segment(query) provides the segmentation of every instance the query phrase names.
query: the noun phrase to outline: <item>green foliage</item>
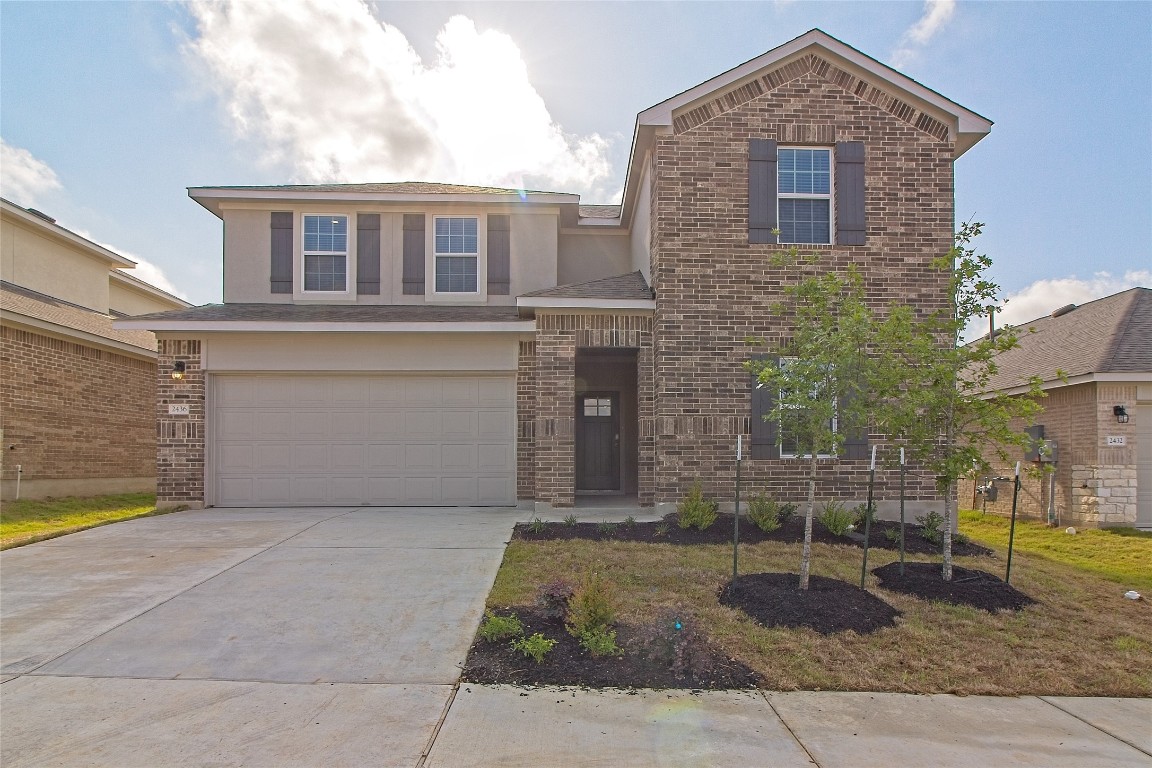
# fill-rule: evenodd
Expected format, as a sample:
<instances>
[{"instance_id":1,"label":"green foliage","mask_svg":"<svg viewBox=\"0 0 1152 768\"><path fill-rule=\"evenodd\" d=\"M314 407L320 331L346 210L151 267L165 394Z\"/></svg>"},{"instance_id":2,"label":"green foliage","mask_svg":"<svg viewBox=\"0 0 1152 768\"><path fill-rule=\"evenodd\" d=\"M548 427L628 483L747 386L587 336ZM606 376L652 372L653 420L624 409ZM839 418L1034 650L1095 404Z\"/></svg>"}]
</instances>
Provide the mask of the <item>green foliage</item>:
<instances>
[{"instance_id":1,"label":"green foliage","mask_svg":"<svg viewBox=\"0 0 1152 768\"><path fill-rule=\"evenodd\" d=\"M514 613L504 617L494 614L491 610L487 610L478 632L481 638L487 642L492 642L522 635L524 630L523 625L519 618Z\"/></svg>"},{"instance_id":2,"label":"green foliage","mask_svg":"<svg viewBox=\"0 0 1152 768\"><path fill-rule=\"evenodd\" d=\"M579 637L598 628L605 630L615 621L615 609L610 587L598 574L588 571L569 599L567 615L568 619L567 630L575 637Z\"/></svg>"},{"instance_id":3,"label":"green foliage","mask_svg":"<svg viewBox=\"0 0 1152 768\"><path fill-rule=\"evenodd\" d=\"M898 543L901 537L899 528L889 528L884 531L885 538L890 542Z\"/></svg>"},{"instance_id":4,"label":"green foliage","mask_svg":"<svg viewBox=\"0 0 1152 768\"><path fill-rule=\"evenodd\" d=\"M540 534L544 532L546 528L546 524L539 518L537 517L528 523L528 529L534 534Z\"/></svg>"},{"instance_id":5,"label":"green foliage","mask_svg":"<svg viewBox=\"0 0 1152 768\"><path fill-rule=\"evenodd\" d=\"M783 523L782 507L789 505L782 505L775 500L769 498L763 493L758 493L751 498L748 503L748 515L750 520L763 531L769 533L779 529Z\"/></svg>"},{"instance_id":6,"label":"green foliage","mask_svg":"<svg viewBox=\"0 0 1152 768\"><path fill-rule=\"evenodd\" d=\"M622 523L623 527L630 530L635 528L637 524L636 520L633 516L629 515Z\"/></svg>"},{"instance_id":7,"label":"green foliage","mask_svg":"<svg viewBox=\"0 0 1152 768\"><path fill-rule=\"evenodd\" d=\"M616 643L617 633L613 630L609 630L605 627L595 627L580 634L579 645L586 650L594 657L613 656L618 655L622 652Z\"/></svg>"},{"instance_id":8,"label":"green foliage","mask_svg":"<svg viewBox=\"0 0 1152 768\"><path fill-rule=\"evenodd\" d=\"M616 533L618 526L616 523L604 521L597 524L596 528L598 533L604 536L611 536Z\"/></svg>"},{"instance_id":9,"label":"green foliage","mask_svg":"<svg viewBox=\"0 0 1152 768\"><path fill-rule=\"evenodd\" d=\"M523 637L516 640L511 643L513 649L521 652L524 656L532 658L538 664L542 663L545 657L552 649L558 641L546 638L542 633L535 633L529 637Z\"/></svg>"},{"instance_id":10,"label":"green foliage","mask_svg":"<svg viewBox=\"0 0 1152 768\"><path fill-rule=\"evenodd\" d=\"M830 500L824 504L818 521L833 535L844 536L853 522L853 514L847 510L844 504L836 501Z\"/></svg>"},{"instance_id":11,"label":"green foliage","mask_svg":"<svg viewBox=\"0 0 1152 768\"><path fill-rule=\"evenodd\" d=\"M670 527L668 523L662 522L655 527L654 532L654 536L659 537L663 537L668 535L670 531Z\"/></svg>"},{"instance_id":12,"label":"green foliage","mask_svg":"<svg viewBox=\"0 0 1152 768\"><path fill-rule=\"evenodd\" d=\"M944 532L943 525L946 517L935 511L929 511L926 516L916 516L916 521L921 527L920 535L927 541L938 546L942 545L944 540ZM952 532L952 542L963 544L970 540L967 536L959 532Z\"/></svg>"},{"instance_id":13,"label":"green foliage","mask_svg":"<svg viewBox=\"0 0 1152 768\"><path fill-rule=\"evenodd\" d=\"M14 546L121 520L167 513L175 510L156 510L154 494L141 493L88 497L74 497L16 500L5 498L0 506L0 541L5 547Z\"/></svg>"},{"instance_id":14,"label":"green foliage","mask_svg":"<svg viewBox=\"0 0 1152 768\"><path fill-rule=\"evenodd\" d=\"M715 501L705 498L699 480L693 484L684 500L678 504L678 526L683 529L694 527L702 531L714 524L717 518L718 505Z\"/></svg>"},{"instance_id":15,"label":"green foliage","mask_svg":"<svg viewBox=\"0 0 1152 768\"><path fill-rule=\"evenodd\" d=\"M570 514L565 517L563 521L566 526L571 527L575 527L578 522L577 516L573 514Z\"/></svg>"},{"instance_id":16,"label":"green foliage","mask_svg":"<svg viewBox=\"0 0 1152 768\"><path fill-rule=\"evenodd\" d=\"M867 504L859 504L852 509L853 523L858 530L862 530L867 523L875 523L874 509L869 508Z\"/></svg>"}]
</instances>

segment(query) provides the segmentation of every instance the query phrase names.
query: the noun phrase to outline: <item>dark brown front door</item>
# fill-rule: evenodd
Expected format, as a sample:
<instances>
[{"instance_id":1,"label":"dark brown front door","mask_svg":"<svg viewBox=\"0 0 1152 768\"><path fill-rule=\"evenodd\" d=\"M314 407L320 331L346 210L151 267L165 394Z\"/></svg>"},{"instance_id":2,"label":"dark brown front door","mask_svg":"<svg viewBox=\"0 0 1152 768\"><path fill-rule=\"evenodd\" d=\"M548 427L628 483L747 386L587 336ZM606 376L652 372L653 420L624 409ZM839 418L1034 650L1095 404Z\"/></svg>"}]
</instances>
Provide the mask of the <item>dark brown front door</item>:
<instances>
[{"instance_id":1,"label":"dark brown front door","mask_svg":"<svg viewBox=\"0 0 1152 768\"><path fill-rule=\"evenodd\" d=\"M617 393L587 393L577 397L575 446L576 450L576 490L620 490L620 442L619 397Z\"/></svg>"}]
</instances>

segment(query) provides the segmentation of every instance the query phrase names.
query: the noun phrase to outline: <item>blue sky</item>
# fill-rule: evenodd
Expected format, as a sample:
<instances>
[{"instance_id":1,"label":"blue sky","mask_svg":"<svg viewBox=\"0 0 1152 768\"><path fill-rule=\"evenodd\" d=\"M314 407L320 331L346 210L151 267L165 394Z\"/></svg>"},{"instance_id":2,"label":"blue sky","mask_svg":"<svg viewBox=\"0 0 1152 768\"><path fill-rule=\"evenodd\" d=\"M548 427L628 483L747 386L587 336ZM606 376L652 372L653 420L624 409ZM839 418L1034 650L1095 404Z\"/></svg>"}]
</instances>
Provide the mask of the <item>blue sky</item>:
<instances>
[{"instance_id":1,"label":"blue sky","mask_svg":"<svg viewBox=\"0 0 1152 768\"><path fill-rule=\"evenodd\" d=\"M5 198L47 211L65 225L146 264L140 276L168 284L197 304L220 300L222 228L218 220L187 198L186 186L426 179L466 183L494 183L579 192L586 202L610 202L621 187L636 113L817 26L995 122L992 133L956 163L957 216L987 223L980 247L995 259L993 273L1010 297L1008 318L1017 322L1152 280L1152 2L1049 2L435 3L362 4L356 0L246 2L238 6L151 2L7 2L0 3L0 177Z\"/></svg>"}]
</instances>

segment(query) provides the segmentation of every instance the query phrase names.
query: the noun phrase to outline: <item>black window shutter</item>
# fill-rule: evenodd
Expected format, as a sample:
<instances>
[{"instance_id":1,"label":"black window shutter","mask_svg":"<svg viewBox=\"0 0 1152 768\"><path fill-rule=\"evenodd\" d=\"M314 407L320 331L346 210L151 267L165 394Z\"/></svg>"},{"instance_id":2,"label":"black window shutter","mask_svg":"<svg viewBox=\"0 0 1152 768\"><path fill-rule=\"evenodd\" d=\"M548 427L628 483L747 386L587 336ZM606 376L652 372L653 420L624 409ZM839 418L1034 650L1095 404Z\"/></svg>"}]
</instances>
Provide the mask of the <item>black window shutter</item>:
<instances>
[{"instance_id":1,"label":"black window shutter","mask_svg":"<svg viewBox=\"0 0 1152 768\"><path fill-rule=\"evenodd\" d=\"M425 216L421 214L403 214L403 295L423 295L425 291Z\"/></svg>"},{"instance_id":2,"label":"black window shutter","mask_svg":"<svg viewBox=\"0 0 1152 768\"><path fill-rule=\"evenodd\" d=\"M836 243L842 245L864 245L866 241L865 200L865 153L864 142L838 142L835 149L836 155Z\"/></svg>"},{"instance_id":3,"label":"black window shutter","mask_svg":"<svg viewBox=\"0 0 1152 768\"><path fill-rule=\"evenodd\" d=\"M845 433L845 438L843 446L845 459L854 460L869 460L869 428L865 426L860 428L848 429ZM851 392L841 399L841 412L847 412L847 403L851 403L856 396Z\"/></svg>"},{"instance_id":4,"label":"black window shutter","mask_svg":"<svg viewBox=\"0 0 1152 768\"><path fill-rule=\"evenodd\" d=\"M293 212L271 212L271 223L270 282L272 294L293 294Z\"/></svg>"},{"instance_id":5,"label":"black window shutter","mask_svg":"<svg viewBox=\"0 0 1152 768\"><path fill-rule=\"evenodd\" d=\"M750 424L751 442L750 459L780 459L780 448L778 442L778 423L774 420L768 420L764 418L775 406L775 392L767 386L759 387L757 377L753 375L751 379L751 411ZM779 358L775 356L758 355L751 358L755 361L770 362L774 365L778 364Z\"/></svg>"},{"instance_id":6,"label":"black window shutter","mask_svg":"<svg viewBox=\"0 0 1152 768\"><path fill-rule=\"evenodd\" d=\"M768 139L749 139L748 181L749 219L748 242L752 244L771 244L777 242L777 236L771 231L777 228L777 141Z\"/></svg>"},{"instance_id":7,"label":"black window shutter","mask_svg":"<svg viewBox=\"0 0 1152 768\"><path fill-rule=\"evenodd\" d=\"M380 295L380 214L357 214L357 293L361 295Z\"/></svg>"},{"instance_id":8,"label":"black window shutter","mask_svg":"<svg viewBox=\"0 0 1152 768\"><path fill-rule=\"evenodd\" d=\"M488 215L487 220L487 292L491 295L508 295L510 291L510 217L506 215Z\"/></svg>"}]
</instances>

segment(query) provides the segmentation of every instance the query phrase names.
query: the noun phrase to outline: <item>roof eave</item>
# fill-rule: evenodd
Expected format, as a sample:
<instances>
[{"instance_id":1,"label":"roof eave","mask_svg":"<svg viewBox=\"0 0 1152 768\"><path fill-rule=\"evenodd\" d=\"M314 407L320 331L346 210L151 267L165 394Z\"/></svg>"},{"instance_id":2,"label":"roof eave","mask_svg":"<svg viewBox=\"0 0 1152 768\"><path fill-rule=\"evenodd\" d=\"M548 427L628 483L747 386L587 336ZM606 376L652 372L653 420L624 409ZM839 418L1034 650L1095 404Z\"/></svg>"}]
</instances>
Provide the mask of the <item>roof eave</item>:
<instances>
[{"instance_id":1,"label":"roof eave","mask_svg":"<svg viewBox=\"0 0 1152 768\"><path fill-rule=\"evenodd\" d=\"M48 235L67 242L82 249L90 255L104 260L114 267L131 268L137 267L137 263L75 233L56 223L40 217L15 204L5 200L0 200L0 206L5 214L10 215L23 223L38 229Z\"/></svg>"},{"instance_id":2,"label":"roof eave","mask_svg":"<svg viewBox=\"0 0 1152 768\"><path fill-rule=\"evenodd\" d=\"M522 204L579 204L580 196L576 194L546 192L506 193L430 193L354 192L260 189L233 189L209 187L188 187L188 196L221 219L221 203L228 202L280 201L289 202L342 202L385 203L396 202L425 204L430 203Z\"/></svg>"},{"instance_id":3,"label":"roof eave","mask_svg":"<svg viewBox=\"0 0 1152 768\"><path fill-rule=\"evenodd\" d=\"M520 320L497 322L476 321L460 322L315 322L208 320L204 321L147 319L118 319L113 322L113 328L129 330L149 330L155 332L182 332L203 333L214 332L259 333L307 332L344 333L519 333L532 332L536 329L534 321Z\"/></svg>"},{"instance_id":4,"label":"roof eave","mask_svg":"<svg viewBox=\"0 0 1152 768\"><path fill-rule=\"evenodd\" d=\"M618 299L563 297L544 297L522 296L517 298L517 307L523 309L599 309L655 311L655 300L649 299Z\"/></svg>"}]
</instances>

